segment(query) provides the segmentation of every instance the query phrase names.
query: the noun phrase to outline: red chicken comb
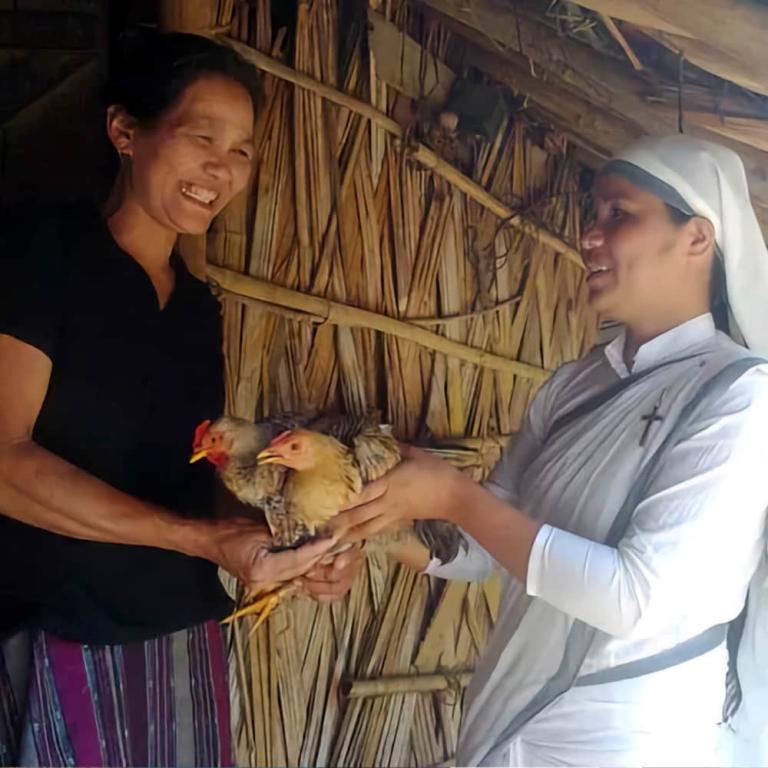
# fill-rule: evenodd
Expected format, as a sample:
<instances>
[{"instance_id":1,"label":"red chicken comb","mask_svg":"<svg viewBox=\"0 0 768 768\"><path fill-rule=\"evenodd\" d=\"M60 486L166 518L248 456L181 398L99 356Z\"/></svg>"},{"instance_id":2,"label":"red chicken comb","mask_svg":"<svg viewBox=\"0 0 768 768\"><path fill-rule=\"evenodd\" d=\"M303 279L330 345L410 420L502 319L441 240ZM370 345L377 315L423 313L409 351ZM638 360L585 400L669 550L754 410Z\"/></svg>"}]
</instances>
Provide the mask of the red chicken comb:
<instances>
[{"instance_id":1,"label":"red chicken comb","mask_svg":"<svg viewBox=\"0 0 768 768\"><path fill-rule=\"evenodd\" d=\"M278 445L288 440L292 433L292 430L285 430L277 435L271 442L270 445L275 446L273 445Z\"/></svg>"},{"instance_id":2,"label":"red chicken comb","mask_svg":"<svg viewBox=\"0 0 768 768\"><path fill-rule=\"evenodd\" d=\"M193 446L197 446L201 444L203 437L213 422L209 419L200 423L197 427L194 434L194 439Z\"/></svg>"}]
</instances>

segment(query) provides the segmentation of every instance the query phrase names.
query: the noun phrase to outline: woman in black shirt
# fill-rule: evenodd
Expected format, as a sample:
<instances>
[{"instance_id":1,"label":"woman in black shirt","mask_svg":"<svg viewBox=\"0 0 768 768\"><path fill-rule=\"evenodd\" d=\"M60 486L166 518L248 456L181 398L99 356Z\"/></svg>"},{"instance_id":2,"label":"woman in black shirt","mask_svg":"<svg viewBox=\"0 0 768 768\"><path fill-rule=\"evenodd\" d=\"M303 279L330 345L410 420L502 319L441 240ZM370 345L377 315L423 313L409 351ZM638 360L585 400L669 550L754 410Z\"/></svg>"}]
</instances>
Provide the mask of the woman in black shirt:
<instances>
[{"instance_id":1,"label":"woman in black shirt","mask_svg":"<svg viewBox=\"0 0 768 768\"><path fill-rule=\"evenodd\" d=\"M108 89L107 132L120 157L120 169L108 204L101 212L84 207L61 210L5 234L6 278L0 296L0 599L5 637L0 655L0 764L81 765L224 765L232 763L225 654L217 621L232 607L217 578L218 565L250 584L296 577L310 569L331 546L328 540L276 555L267 551L268 537L262 525L243 519L213 519L213 475L187 463L195 425L223 411L223 369L219 307L204 285L190 275L173 249L179 233L205 233L212 219L248 182L252 168L254 115L258 89L255 71L232 52L196 35L166 35L150 38L121 63ZM24 719L25 739L20 753L7 724ZM33 659L28 689L20 670L30 651Z\"/></svg>"}]
</instances>

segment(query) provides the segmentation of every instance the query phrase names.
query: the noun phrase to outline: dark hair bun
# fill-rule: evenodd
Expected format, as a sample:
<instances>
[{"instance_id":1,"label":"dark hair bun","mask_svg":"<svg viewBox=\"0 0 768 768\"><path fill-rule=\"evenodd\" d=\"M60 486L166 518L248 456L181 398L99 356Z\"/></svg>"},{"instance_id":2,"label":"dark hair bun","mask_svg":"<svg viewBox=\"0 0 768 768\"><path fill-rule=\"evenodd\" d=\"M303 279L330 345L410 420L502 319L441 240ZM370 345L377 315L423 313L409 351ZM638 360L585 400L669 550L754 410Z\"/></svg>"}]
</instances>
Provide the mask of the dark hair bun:
<instances>
[{"instance_id":1,"label":"dark hair bun","mask_svg":"<svg viewBox=\"0 0 768 768\"><path fill-rule=\"evenodd\" d=\"M255 112L259 109L261 98L261 84L258 71L233 50L208 38L193 34L140 31L125 36L110 64L110 76L103 92L103 100L106 106L120 103L131 116L142 122L151 122L159 117L174 104L184 90L199 78L209 74L218 74L231 78L245 87L251 95Z\"/></svg>"}]
</instances>

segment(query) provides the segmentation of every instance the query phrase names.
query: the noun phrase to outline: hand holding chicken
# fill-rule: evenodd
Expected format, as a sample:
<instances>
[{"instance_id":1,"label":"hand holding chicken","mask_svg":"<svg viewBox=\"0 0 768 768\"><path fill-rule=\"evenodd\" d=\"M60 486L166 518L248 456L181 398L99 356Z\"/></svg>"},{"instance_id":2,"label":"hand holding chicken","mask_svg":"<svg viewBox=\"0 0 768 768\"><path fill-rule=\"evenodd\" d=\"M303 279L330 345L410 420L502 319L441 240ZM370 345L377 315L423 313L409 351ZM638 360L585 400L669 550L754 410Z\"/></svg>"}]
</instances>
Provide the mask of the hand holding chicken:
<instances>
[{"instance_id":1,"label":"hand holding chicken","mask_svg":"<svg viewBox=\"0 0 768 768\"><path fill-rule=\"evenodd\" d=\"M229 417L201 424L196 433L192 461L206 458L214 464L223 483L241 501L264 511L276 548L294 547L329 531L329 523L341 510L358 503L365 485L380 479L400 463L401 449L388 426L369 416L362 419L322 417L300 427L279 431L285 423L265 422L256 424ZM374 539L367 544L383 548L406 537L416 537L429 548L431 554L447 561L454 558L460 546L466 546L463 536L455 526L438 520L421 520L414 523L403 518L385 525L378 521ZM259 614L258 627L281 599L296 590L295 584L275 584L255 597L254 602L237 611L229 620L250 614ZM331 551L337 553L347 548L347 544Z\"/></svg>"},{"instance_id":2,"label":"hand holding chicken","mask_svg":"<svg viewBox=\"0 0 768 768\"><path fill-rule=\"evenodd\" d=\"M417 447L402 445L401 450L402 462L385 476L365 486L361 492L333 521L331 528L342 544L352 544L413 523L420 532L422 540L437 532L454 530L454 526L442 521L451 517L450 512L457 499L456 489L467 477L446 461ZM434 542L428 542L430 554L446 562L456 556L456 550L446 551Z\"/></svg>"}]
</instances>

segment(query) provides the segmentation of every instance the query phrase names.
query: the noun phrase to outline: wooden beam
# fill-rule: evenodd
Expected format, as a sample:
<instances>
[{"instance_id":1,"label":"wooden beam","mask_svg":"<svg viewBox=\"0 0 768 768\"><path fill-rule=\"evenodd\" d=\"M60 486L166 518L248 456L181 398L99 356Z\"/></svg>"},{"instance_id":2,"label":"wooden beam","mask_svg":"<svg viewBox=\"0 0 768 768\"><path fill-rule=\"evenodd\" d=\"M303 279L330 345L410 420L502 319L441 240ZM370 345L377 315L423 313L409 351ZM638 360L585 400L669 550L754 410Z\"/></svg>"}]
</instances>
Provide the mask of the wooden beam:
<instances>
[{"instance_id":1,"label":"wooden beam","mask_svg":"<svg viewBox=\"0 0 768 768\"><path fill-rule=\"evenodd\" d=\"M340 690L343 696L350 699L367 698L408 693L433 693L448 690L454 690L459 691L467 686L472 676L472 672L457 672L453 673L418 674L398 676L391 676L369 679L346 679L341 681Z\"/></svg>"},{"instance_id":2,"label":"wooden beam","mask_svg":"<svg viewBox=\"0 0 768 768\"><path fill-rule=\"evenodd\" d=\"M718 50L708 42L644 28L639 28L648 36L668 48L678 53L693 64L701 69L726 80L763 95L768 94L768 87L766 79L758 72L745 69L743 65L724 52Z\"/></svg>"},{"instance_id":3,"label":"wooden beam","mask_svg":"<svg viewBox=\"0 0 768 768\"><path fill-rule=\"evenodd\" d=\"M531 77L559 87L578 96L593 106L637 126L643 134L661 135L679 132L677 111L665 105L652 103L646 100L644 82L628 65L607 60L588 46L558 35L545 24L519 13L500 0L473 0L470 8L463 0L420 0L421 5L440 14L449 26L457 22L480 33L483 46L488 51L513 59L522 56L528 62ZM768 224L768 154L762 151L763 141L742 130L720 125L716 131L708 121L694 112L685 122L686 132L698 137L719 142L737 151L744 163L755 207L766 231ZM751 126L768 138L768 122L761 127ZM538 93L531 92L531 98L535 100ZM562 127L567 130L568 125L561 122ZM538 88L539 98L544 98Z\"/></svg>"},{"instance_id":4,"label":"wooden beam","mask_svg":"<svg viewBox=\"0 0 768 768\"><path fill-rule=\"evenodd\" d=\"M617 61L610 61L588 46L566 37L558 36L548 25L519 13L501 0L473 0L471 8L462 0L421 0L422 4L481 32L486 39L486 47L497 52L514 52L527 58L534 68L534 76L542 77L543 73L535 71L539 67L546 69L566 88L573 89L594 104L640 125L657 125L655 132L677 132L678 116L675 110L663 105L651 103L647 100L645 82L629 66ZM768 122L764 130L768 137Z\"/></svg>"},{"instance_id":5,"label":"wooden beam","mask_svg":"<svg viewBox=\"0 0 768 768\"><path fill-rule=\"evenodd\" d=\"M721 117L715 114L707 112L686 113L686 118L695 120L697 126L704 128L713 133L719 134L729 139L738 138L745 143L756 147L768 153L768 136L765 131L766 121L761 119L725 116ZM768 163L764 168L768 173Z\"/></svg>"},{"instance_id":6,"label":"wooden beam","mask_svg":"<svg viewBox=\"0 0 768 768\"><path fill-rule=\"evenodd\" d=\"M722 87L689 82L686 75L683 91L683 101L684 117L695 112L707 113L713 116L751 118L768 122L768 100L756 95L745 100L743 96L744 92L741 88L729 87L730 83L723 83ZM661 104L678 109L680 97L679 83L668 82L658 82L648 90L647 100L657 104Z\"/></svg>"},{"instance_id":7,"label":"wooden beam","mask_svg":"<svg viewBox=\"0 0 768 768\"><path fill-rule=\"evenodd\" d=\"M217 290L221 296L246 306L250 306L263 311L267 311L297 322L301 322L310 325L319 325L327 322L327 318L304 311L297 311L281 305L250 297L228 291L218 286ZM408 323L421 327L433 328L437 326L445 326L452 325L480 317L489 317L505 308L521 302L522 295L517 295L488 308L467 313L444 316L420 317L408 317Z\"/></svg>"},{"instance_id":8,"label":"wooden beam","mask_svg":"<svg viewBox=\"0 0 768 768\"><path fill-rule=\"evenodd\" d=\"M409 150L409 155L420 164L445 179L458 189L506 222L508 226L519 230L541 244L564 256L580 269L584 269L580 251L574 247L566 243L558 236L522 214L516 212L457 169L422 144L414 144Z\"/></svg>"},{"instance_id":9,"label":"wooden beam","mask_svg":"<svg viewBox=\"0 0 768 768\"><path fill-rule=\"evenodd\" d=\"M768 95L768 47L765 42L768 31L768 8L749 0L576 0L581 6L664 34L691 62L705 70L762 94Z\"/></svg>"},{"instance_id":10,"label":"wooden beam","mask_svg":"<svg viewBox=\"0 0 768 768\"><path fill-rule=\"evenodd\" d=\"M684 26L676 26L672 21L667 19L652 8L648 8L642 0L630 0L626 2L621 0L575 0L573 1L585 8L617 18L623 21L627 21L635 25L679 35L691 37L692 35Z\"/></svg>"},{"instance_id":11,"label":"wooden beam","mask_svg":"<svg viewBox=\"0 0 768 768\"><path fill-rule=\"evenodd\" d=\"M367 118L392 135L403 137L403 131L399 123L372 105L334 87L296 70L280 61L254 48L230 37L223 36L220 39L235 50L244 58L259 69L300 87L310 90L331 102L348 109Z\"/></svg>"},{"instance_id":12,"label":"wooden beam","mask_svg":"<svg viewBox=\"0 0 768 768\"><path fill-rule=\"evenodd\" d=\"M635 70L639 71L643 71L643 66L639 59L619 28L612 18L606 14L602 13L600 17L610 34L622 49Z\"/></svg>"},{"instance_id":13,"label":"wooden beam","mask_svg":"<svg viewBox=\"0 0 768 768\"><path fill-rule=\"evenodd\" d=\"M401 320L281 286L208 263L207 273L210 280L223 290L264 303L286 308L295 312L306 312L314 323L319 316L325 322L340 326L365 328L396 336L440 353L481 366L517 375L538 382L544 381L551 374L548 370L466 345L411 323L406 320Z\"/></svg>"},{"instance_id":14,"label":"wooden beam","mask_svg":"<svg viewBox=\"0 0 768 768\"><path fill-rule=\"evenodd\" d=\"M607 157L641 137L644 132L638 125L600 108L562 85L557 77L550 72L533 68L527 58L510 49L503 54L488 44L488 39L475 30L452 20L448 20L449 27L470 43L465 53L465 62L488 74L514 91L527 97L564 133L579 146L601 157Z\"/></svg>"},{"instance_id":15,"label":"wooden beam","mask_svg":"<svg viewBox=\"0 0 768 768\"><path fill-rule=\"evenodd\" d=\"M418 42L376 11L369 9L368 15L369 25L368 45L375 58L376 73L378 77L400 92L413 99L424 99L426 103L438 108L444 104L456 76L454 72L436 57L424 49Z\"/></svg>"}]
</instances>

